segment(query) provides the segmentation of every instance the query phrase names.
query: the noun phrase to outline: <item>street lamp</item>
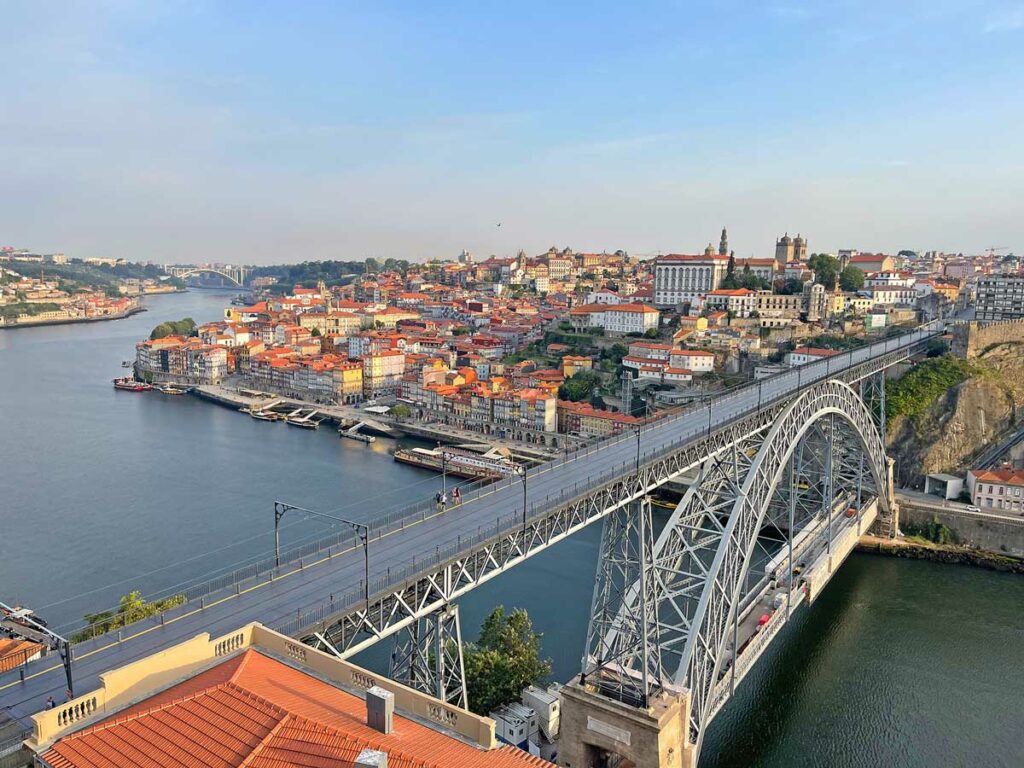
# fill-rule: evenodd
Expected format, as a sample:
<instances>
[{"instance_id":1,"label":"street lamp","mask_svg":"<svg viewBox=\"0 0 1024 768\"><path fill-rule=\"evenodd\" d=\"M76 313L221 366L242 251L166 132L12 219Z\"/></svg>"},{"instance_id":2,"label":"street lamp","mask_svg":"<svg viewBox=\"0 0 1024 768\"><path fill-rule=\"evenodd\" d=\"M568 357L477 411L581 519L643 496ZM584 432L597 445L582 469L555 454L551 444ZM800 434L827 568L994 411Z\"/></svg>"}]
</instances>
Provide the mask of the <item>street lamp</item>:
<instances>
[{"instance_id":1,"label":"street lamp","mask_svg":"<svg viewBox=\"0 0 1024 768\"><path fill-rule=\"evenodd\" d=\"M636 468L637 473L639 474L641 458L641 424L635 424L632 428L637 439Z\"/></svg>"},{"instance_id":2,"label":"street lamp","mask_svg":"<svg viewBox=\"0 0 1024 768\"><path fill-rule=\"evenodd\" d=\"M517 465L515 472L520 478L522 482L523 494L523 527L524 541L523 543L525 555L527 520L527 472L524 465Z\"/></svg>"},{"instance_id":3,"label":"street lamp","mask_svg":"<svg viewBox=\"0 0 1024 768\"><path fill-rule=\"evenodd\" d=\"M279 501L274 501L275 549L275 567L280 568L280 541L279 534L280 522L286 513L293 510L336 521L350 526L358 535L364 551L364 597L367 611L369 610L368 551L369 529L366 524L338 517Z\"/></svg>"}]
</instances>

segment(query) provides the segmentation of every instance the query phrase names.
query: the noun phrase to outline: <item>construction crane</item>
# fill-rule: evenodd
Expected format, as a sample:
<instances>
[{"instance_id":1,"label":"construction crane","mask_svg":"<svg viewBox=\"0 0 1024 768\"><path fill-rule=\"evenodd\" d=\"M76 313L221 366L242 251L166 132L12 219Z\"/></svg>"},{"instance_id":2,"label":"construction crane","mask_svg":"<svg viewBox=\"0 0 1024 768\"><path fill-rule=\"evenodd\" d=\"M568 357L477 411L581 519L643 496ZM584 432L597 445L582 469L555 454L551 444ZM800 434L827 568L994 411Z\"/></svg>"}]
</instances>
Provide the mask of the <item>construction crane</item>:
<instances>
[{"instance_id":1,"label":"construction crane","mask_svg":"<svg viewBox=\"0 0 1024 768\"><path fill-rule=\"evenodd\" d=\"M983 249L990 257L995 257L996 252L1008 250L1008 247L1004 246L997 246L995 247L990 247Z\"/></svg>"}]
</instances>

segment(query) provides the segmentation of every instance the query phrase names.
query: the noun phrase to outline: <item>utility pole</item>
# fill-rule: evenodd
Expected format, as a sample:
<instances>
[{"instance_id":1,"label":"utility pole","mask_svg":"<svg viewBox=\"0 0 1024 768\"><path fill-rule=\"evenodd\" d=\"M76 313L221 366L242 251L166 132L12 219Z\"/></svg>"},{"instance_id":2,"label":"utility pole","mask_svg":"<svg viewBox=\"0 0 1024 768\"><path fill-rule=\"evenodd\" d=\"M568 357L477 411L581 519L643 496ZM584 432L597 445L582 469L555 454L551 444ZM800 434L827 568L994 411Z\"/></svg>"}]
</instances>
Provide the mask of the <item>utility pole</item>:
<instances>
[{"instance_id":1,"label":"utility pole","mask_svg":"<svg viewBox=\"0 0 1024 768\"><path fill-rule=\"evenodd\" d=\"M367 612L369 608L369 571L368 567L369 557L368 552L369 530L367 524L354 521L279 501L274 501L275 547L275 567L280 568L280 541L279 534L280 522L286 513L293 510L342 523L349 526L357 533L364 551L364 596Z\"/></svg>"}]
</instances>

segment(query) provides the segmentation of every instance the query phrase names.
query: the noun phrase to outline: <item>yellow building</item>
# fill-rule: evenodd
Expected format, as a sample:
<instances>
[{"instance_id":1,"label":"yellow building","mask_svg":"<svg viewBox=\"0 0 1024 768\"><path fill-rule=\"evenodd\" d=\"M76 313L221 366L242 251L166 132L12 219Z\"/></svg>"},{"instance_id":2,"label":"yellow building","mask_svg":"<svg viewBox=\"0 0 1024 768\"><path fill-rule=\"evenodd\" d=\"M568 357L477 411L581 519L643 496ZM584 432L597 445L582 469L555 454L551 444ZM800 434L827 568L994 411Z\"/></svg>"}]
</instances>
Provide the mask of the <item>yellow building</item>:
<instances>
[{"instance_id":1,"label":"yellow building","mask_svg":"<svg viewBox=\"0 0 1024 768\"><path fill-rule=\"evenodd\" d=\"M562 358L562 374L566 379L578 373L584 371L589 371L593 369L593 359L585 356L577 356L567 355Z\"/></svg>"},{"instance_id":2,"label":"yellow building","mask_svg":"<svg viewBox=\"0 0 1024 768\"><path fill-rule=\"evenodd\" d=\"M360 362L338 363L333 370L335 391L345 403L361 400L363 392L363 366Z\"/></svg>"}]
</instances>

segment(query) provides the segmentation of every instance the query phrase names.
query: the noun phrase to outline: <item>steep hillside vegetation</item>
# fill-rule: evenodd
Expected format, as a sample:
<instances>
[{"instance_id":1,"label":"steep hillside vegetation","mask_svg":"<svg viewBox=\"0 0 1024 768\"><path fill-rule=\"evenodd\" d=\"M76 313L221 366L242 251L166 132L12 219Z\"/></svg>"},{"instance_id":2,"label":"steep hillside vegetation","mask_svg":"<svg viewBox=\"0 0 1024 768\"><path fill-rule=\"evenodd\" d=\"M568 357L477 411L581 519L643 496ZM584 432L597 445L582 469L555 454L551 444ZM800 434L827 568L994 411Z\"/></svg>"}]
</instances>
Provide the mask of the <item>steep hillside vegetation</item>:
<instances>
[{"instance_id":1,"label":"steep hillside vegetation","mask_svg":"<svg viewBox=\"0 0 1024 768\"><path fill-rule=\"evenodd\" d=\"M901 378L887 383L888 444L890 454L897 458L897 483L922 488L924 475L933 472L953 472L964 469L972 455L1016 426L1024 410L1024 342L1007 342L991 345L969 361L946 356L928 360L916 366Z\"/></svg>"}]
</instances>

